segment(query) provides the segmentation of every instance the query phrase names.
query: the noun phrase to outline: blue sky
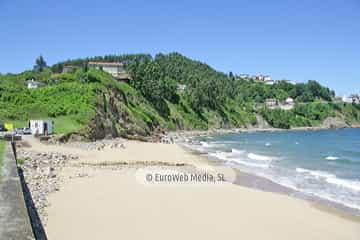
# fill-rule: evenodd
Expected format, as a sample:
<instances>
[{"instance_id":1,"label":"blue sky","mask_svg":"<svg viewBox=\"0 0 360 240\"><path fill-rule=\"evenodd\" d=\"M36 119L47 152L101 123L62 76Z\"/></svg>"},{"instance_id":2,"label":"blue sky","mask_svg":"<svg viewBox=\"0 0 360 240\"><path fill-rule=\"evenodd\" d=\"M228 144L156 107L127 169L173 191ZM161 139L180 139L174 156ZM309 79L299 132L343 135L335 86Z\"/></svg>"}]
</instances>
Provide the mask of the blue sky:
<instances>
[{"instance_id":1,"label":"blue sky","mask_svg":"<svg viewBox=\"0 0 360 240\"><path fill-rule=\"evenodd\" d=\"M49 64L71 58L108 54L135 53L179 52L194 59L206 62L218 70L228 72L257 74L262 73L271 75L275 80L284 78L299 81L314 79L336 90L339 95L360 91L360 0L266 0L208 1L184 0L180 1L158 0L147 1L73 0L52 1L26 0L0 0L0 72L19 72L31 68L37 55L42 54Z\"/></svg>"}]
</instances>

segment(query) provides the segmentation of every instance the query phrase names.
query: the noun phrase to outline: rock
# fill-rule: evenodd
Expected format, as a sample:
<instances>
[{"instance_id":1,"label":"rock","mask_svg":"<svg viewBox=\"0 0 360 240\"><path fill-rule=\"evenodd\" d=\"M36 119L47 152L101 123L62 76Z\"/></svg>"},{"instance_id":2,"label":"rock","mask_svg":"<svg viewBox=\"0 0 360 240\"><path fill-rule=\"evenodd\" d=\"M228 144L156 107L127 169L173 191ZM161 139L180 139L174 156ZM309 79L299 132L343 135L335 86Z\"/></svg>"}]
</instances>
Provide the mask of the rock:
<instances>
[{"instance_id":1,"label":"rock","mask_svg":"<svg viewBox=\"0 0 360 240\"><path fill-rule=\"evenodd\" d=\"M344 120L338 117L327 117L323 122L321 126L321 127L326 128L344 128L349 126Z\"/></svg>"},{"instance_id":2,"label":"rock","mask_svg":"<svg viewBox=\"0 0 360 240\"><path fill-rule=\"evenodd\" d=\"M59 191L61 179L58 173L62 167L66 166L70 160L79 158L75 154L67 155L55 152L45 153L40 153L28 151L23 151L23 149L19 147L18 156L19 159L24 159L24 164L19 166L23 171L23 173L27 186L31 192L32 198L37 209L41 219L45 221L47 216L46 209L49 204L47 198L50 193L57 191Z\"/></svg>"}]
</instances>

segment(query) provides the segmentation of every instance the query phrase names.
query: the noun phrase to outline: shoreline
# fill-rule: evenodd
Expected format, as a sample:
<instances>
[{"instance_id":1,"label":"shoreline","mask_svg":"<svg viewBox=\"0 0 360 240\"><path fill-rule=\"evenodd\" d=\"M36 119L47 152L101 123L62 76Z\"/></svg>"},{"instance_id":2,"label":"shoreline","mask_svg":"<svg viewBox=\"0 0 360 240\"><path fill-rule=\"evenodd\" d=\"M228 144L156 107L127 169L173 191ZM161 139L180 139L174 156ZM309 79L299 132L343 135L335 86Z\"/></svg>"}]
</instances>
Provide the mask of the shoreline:
<instances>
[{"instance_id":1,"label":"shoreline","mask_svg":"<svg viewBox=\"0 0 360 240\"><path fill-rule=\"evenodd\" d=\"M337 211L341 214L349 215L358 219L360 219L360 209L343 204L314 194L302 192L299 190L286 186L276 182L271 179L264 176L257 175L254 173L247 172L234 166L232 166L234 170L241 172L246 177L236 183L243 186L276 193L286 194L292 197L312 202L315 205L319 205L329 209L329 211ZM256 133L261 132L281 132L304 131L322 131L359 128L360 126L355 127L339 128L334 128L304 127L289 129L278 129L274 128L258 129L224 129L205 131L194 131L176 132L175 135L169 135L175 138L177 142L185 148L198 154L213 160L218 164L223 166L227 166L224 161L212 156L210 156L206 153L191 147L193 141L192 138L201 137L205 137L224 134Z\"/></svg>"},{"instance_id":2,"label":"shoreline","mask_svg":"<svg viewBox=\"0 0 360 240\"><path fill-rule=\"evenodd\" d=\"M244 133L267 132L277 132L300 131L313 131L332 130L345 129L360 128L360 124L356 125L354 125L346 127L337 127L333 128L327 127L294 127L289 129L275 128L240 128L228 128L230 129L223 128L203 130L182 130L170 131L165 134L172 137L188 137L205 136L219 134L231 134Z\"/></svg>"},{"instance_id":3,"label":"shoreline","mask_svg":"<svg viewBox=\"0 0 360 240\"><path fill-rule=\"evenodd\" d=\"M31 158L35 157L36 162L29 159L24 162L30 170L25 169L25 173L43 173L44 168L46 175L42 184L38 184L38 178L30 174L24 174L33 194L40 189L48 187L49 178L52 179L54 188L49 190L45 197L47 204L43 212L46 221L44 225L48 239L115 239L119 237L142 239L168 239L171 235L172 239L201 238L212 239L241 237L249 239L265 239L271 234L278 239L288 239L289 235L297 239L357 239L360 233L360 221L337 212L325 211L323 205L317 208L313 203L284 194L263 191L235 184L214 185L204 184L193 186L185 184L166 185L145 185L136 177L139 169L154 167L159 170L192 171L206 171L206 169L217 169L218 165L205 156L178 144L148 143L124 140L111 140L94 143L64 144L59 145L43 144L31 139L29 147L21 149ZM48 164L54 164L52 159L61 159L59 168L55 165L50 165L49 170L53 167L53 171L47 172ZM41 204L44 199L35 199L35 205ZM40 169L32 168L35 162ZM32 176L36 182L31 185Z\"/></svg>"},{"instance_id":4,"label":"shoreline","mask_svg":"<svg viewBox=\"0 0 360 240\"><path fill-rule=\"evenodd\" d=\"M350 219L360 222L360 209L353 208L316 196L311 196L299 191L280 184L275 182L270 179L251 173L249 173L235 167L231 168L238 173L236 180L234 184L245 187L267 192L278 194L283 194L289 196L293 198L300 199L308 202L314 205L314 207L333 213L339 216L343 216ZM189 151L193 153L198 155L202 158L206 158L209 163L228 167L220 160L215 157L211 157L206 154L191 148L183 144L179 144L185 151Z\"/></svg>"}]
</instances>

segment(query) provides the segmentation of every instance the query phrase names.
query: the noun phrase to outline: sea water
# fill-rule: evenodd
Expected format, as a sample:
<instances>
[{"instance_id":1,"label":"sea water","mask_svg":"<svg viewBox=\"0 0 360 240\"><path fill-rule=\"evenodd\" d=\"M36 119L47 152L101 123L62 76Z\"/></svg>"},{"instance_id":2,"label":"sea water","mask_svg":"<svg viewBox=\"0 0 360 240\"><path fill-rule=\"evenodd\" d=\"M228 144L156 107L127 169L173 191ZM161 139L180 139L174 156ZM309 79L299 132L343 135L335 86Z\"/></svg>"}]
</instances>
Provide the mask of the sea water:
<instances>
[{"instance_id":1,"label":"sea water","mask_svg":"<svg viewBox=\"0 0 360 240\"><path fill-rule=\"evenodd\" d=\"M360 129L339 129L337 130L303 131L269 132L226 134L192 138L191 147L221 161L223 164L231 166L245 172L269 179L274 182L302 193L308 196L313 196L360 211Z\"/></svg>"}]
</instances>

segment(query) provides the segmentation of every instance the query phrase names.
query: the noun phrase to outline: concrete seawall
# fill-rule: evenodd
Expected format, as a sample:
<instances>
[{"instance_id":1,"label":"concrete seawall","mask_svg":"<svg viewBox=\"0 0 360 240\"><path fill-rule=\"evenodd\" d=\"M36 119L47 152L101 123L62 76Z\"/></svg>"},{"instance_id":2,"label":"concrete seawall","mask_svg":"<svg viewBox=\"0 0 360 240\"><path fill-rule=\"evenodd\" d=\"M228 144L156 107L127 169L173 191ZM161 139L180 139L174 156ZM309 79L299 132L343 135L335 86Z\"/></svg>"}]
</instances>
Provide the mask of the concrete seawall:
<instances>
[{"instance_id":1,"label":"concrete seawall","mask_svg":"<svg viewBox=\"0 0 360 240\"><path fill-rule=\"evenodd\" d=\"M0 240L20 240L35 239L33 233L29 216L25 202L20 178L18 172L15 157L12 151L10 143L9 142L6 146L5 154L1 170L0 187Z\"/></svg>"}]
</instances>

